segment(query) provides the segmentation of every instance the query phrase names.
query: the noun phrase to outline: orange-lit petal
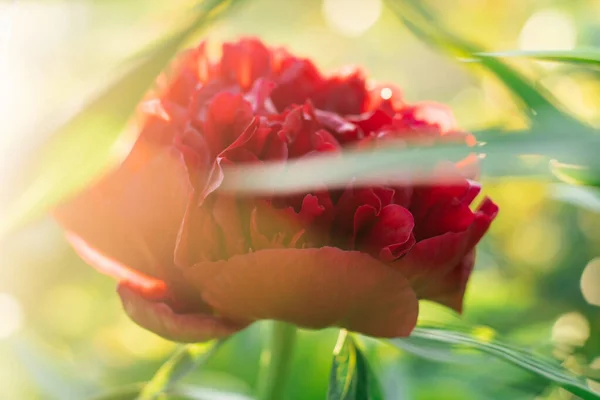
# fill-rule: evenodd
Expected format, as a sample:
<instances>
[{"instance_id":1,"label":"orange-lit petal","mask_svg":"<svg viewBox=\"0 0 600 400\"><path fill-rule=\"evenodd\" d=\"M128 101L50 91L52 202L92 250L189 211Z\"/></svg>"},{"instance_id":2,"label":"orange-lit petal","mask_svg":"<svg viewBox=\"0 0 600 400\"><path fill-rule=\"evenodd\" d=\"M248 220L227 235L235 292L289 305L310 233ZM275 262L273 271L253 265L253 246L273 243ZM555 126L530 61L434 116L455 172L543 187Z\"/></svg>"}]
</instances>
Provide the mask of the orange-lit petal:
<instances>
[{"instance_id":1,"label":"orange-lit petal","mask_svg":"<svg viewBox=\"0 0 600 400\"><path fill-rule=\"evenodd\" d=\"M189 282L201 294L204 300L221 315L236 321L249 322L261 319L273 319L287 321L303 327L317 329L336 326L378 337L396 337L407 336L415 326L418 310L417 299L406 278L399 272L363 253L324 247L317 249L270 249L233 257L226 261L200 263L183 271Z\"/></svg>"}]
</instances>

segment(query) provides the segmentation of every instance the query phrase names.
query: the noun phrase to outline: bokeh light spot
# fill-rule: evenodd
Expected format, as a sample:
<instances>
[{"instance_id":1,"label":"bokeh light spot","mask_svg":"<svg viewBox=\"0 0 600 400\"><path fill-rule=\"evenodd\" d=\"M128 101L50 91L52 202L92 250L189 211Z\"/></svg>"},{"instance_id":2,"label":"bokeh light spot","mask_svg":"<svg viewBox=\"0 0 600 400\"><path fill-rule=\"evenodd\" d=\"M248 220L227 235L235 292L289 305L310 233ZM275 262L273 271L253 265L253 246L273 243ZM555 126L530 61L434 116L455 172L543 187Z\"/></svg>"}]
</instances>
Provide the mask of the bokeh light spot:
<instances>
[{"instance_id":1,"label":"bokeh light spot","mask_svg":"<svg viewBox=\"0 0 600 400\"><path fill-rule=\"evenodd\" d=\"M545 218L538 217L515 230L507 242L507 251L509 255L519 261L528 263L541 269L545 269L557 266L556 260L559 256L563 246L563 241L562 232L560 228L553 220Z\"/></svg>"},{"instance_id":2,"label":"bokeh light spot","mask_svg":"<svg viewBox=\"0 0 600 400\"><path fill-rule=\"evenodd\" d=\"M595 258L588 263L583 272L581 278L581 289L583 296L587 302L593 305L600 306L600 258Z\"/></svg>"},{"instance_id":3,"label":"bokeh light spot","mask_svg":"<svg viewBox=\"0 0 600 400\"><path fill-rule=\"evenodd\" d=\"M387 100L391 99L391 98L393 94L391 89L389 88L385 88L381 89L380 95L382 99Z\"/></svg>"},{"instance_id":4,"label":"bokeh light spot","mask_svg":"<svg viewBox=\"0 0 600 400\"><path fill-rule=\"evenodd\" d=\"M323 12L326 21L330 28L343 35L351 37L355 37L360 35L367 31L380 17L382 9L382 5L381 0L323 0Z\"/></svg>"},{"instance_id":5,"label":"bokeh light spot","mask_svg":"<svg viewBox=\"0 0 600 400\"><path fill-rule=\"evenodd\" d=\"M0 293L0 339L7 338L18 331L21 327L23 322L23 314L21 306L17 299L10 295L5 293Z\"/></svg>"},{"instance_id":6,"label":"bokeh light spot","mask_svg":"<svg viewBox=\"0 0 600 400\"><path fill-rule=\"evenodd\" d=\"M552 338L553 342L573 346L583 346L589 337L590 335L590 326L585 316L577 312L570 312L560 316L553 326L552 331Z\"/></svg>"},{"instance_id":7,"label":"bokeh light spot","mask_svg":"<svg viewBox=\"0 0 600 400\"><path fill-rule=\"evenodd\" d=\"M577 37L577 33L575 25L572 19L564 13L557 10L548 9L539 11L534 14L527 20L520 33L519 40L519 48L523 50L569 50L575 48Z\"/></svg>"}]
</instances>

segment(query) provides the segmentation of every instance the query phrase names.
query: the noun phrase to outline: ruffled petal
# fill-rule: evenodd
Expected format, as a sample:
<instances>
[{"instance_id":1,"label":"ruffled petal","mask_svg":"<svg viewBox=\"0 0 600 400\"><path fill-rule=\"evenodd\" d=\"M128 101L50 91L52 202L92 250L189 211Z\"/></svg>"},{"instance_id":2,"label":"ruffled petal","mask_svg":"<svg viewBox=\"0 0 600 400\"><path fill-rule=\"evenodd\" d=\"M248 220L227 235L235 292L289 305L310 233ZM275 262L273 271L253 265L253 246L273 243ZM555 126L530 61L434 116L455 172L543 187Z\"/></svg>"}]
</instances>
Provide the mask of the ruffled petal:
<instances>
[{"instance_id":1,"label":"ruffled petal","mask_svg":"<svg viewBox=\"0 0 600 400\"><path fill-rule=\"evenodd\" d=\"M193 314L177 314L166 302L155 302L148 300L127 284L121 283L118 287L118 292L125 310L129 317L138 325L166 339L179 342L190 343L202 342L212 339L226 337L244 328L244 324L236 324L210 314L197 313Z\"/></svg>"},{"instance_id":2,"label":"ruffled petal","mask_svg":"<svg viewBox=\"0 0 600 400\"><path fill-rule=\"evenodd\" d=\"M491 200L486 198L474 214L473 223L463 232L451 232L419 241L408 253L405 257L391 264L395 268L402 272L408 279L420 299L429 299L450 307L459 312L462 312L462 301L469 277L474 265L474 248L485 233L498 212L498 207Z\"/></svg>"},{"instance_id":3,"label":"ruffled petal","mask_svg":"<svg viewBox=\"0 0 600 400\"><path fill-rule=\"evenodd\" d=\"M283 320L303 327L315 329L336 326L378 337L396 337L407 336L415 326L418 312L418 300L407 279L399 272L363 253L342 251L336 248L325 247L317 249L270 249L233 257L228 260L210 263L200 263L183 271L187 280L202 296L204 301L223 317L243 323L264 319Z\"/></svg>"}]
</instances>

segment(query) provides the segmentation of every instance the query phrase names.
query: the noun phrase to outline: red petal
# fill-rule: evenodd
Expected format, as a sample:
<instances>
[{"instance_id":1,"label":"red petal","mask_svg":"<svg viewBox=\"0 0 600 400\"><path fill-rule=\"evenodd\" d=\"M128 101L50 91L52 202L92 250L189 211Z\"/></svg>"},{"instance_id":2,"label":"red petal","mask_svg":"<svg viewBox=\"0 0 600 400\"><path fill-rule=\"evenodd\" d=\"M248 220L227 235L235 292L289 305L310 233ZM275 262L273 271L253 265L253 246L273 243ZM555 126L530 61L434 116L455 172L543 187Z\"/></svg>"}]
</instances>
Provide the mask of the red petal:
<instances>
[{"instance_id":1,"label":"red petal","mask_svg":"<svg viewBox=\"0 0 600 400\"><path fill-rule=\"evenodd\" d=\"M365 78L363 72L359 70L354 70L349 73L327 79L325 83L311 97L316 107L323 110L335 112L343 115L352 114L360 114L366 110L368 99L368 94L366 89Z\"/></svg>"},{"instance_id":2,"label":"red petal","mask_svg":"<svg viewBox=\"0 0 600 400\"><path fill-rule=\"evenodd\" d=\"M219 154L238 139L248 126L253 119L252 106L239 94L234 94L223 91L213 97L209 105L203 131L207 143L213 155Z\"/></svg>"},{"instance_id":3,"label":"red petal","mask_svg":"<svg viewBox=\"0 0 600 400\"><path fill-rule=\"evenodd\" d=\"M342 251L336 248L325 247L318 249L271 249L234 257L226 261L198 264L184 271L189 282L203 297L206 302L221 315L236 321L249 322L261 319L272 319L288 321L303 327L318 329L330 326L338 326L373 336L384 337L407 336L415 326L418 310L417 298L404 276L386 265L363 253Z\"/></svg>"},{"instance_id":4,"label":"red petal","mask_svg":"<svg viewBox=\"0 0 600 400\"><path fill-rule=\"evenodd\" d=\"M467 230L460 232L450 232L418 242L405 257L391 264L405 275L410 281L419 298L429 299L451 307L458 312L462 311L462 301L466 287L474 262L474 248L485 233L498 212L498 208L490 199L485 199L474 215L474 220Z\"/></svg>"},{"instance_id":5,"label":"red petal","mask_svg":"<svg viewBox=\"0 0 600 400\"><path fill-rule=\"evenodd\" d=\"M93 250L145 274L168 280L170 268L173 264L173 253L180 224L189 198L193 190L182 153L172 146L164 146L149 142L142 136L123 165L87 190L59 207L55 212L55 216L65 229L77 235Z\"/></svg>"},{"instance_id":6,"label":"red petal","mask_svg":"<svg viewBox=\"0 0 600 400\"><path fill-rule=\"evenodd\" d=\"M131 319L140 326L155 333L163 338L174 341L190 343L201 342L216 338L226 337L244 328L244 325L231 323L215 316L208 314L176 314L167 303L150 301L139 295L136 290L125 284L119 284L118 291L125 310Z\"/></svg>"},{"instance_id":7,"label":"red petal","mask_svg":"<svg viewBox=\"0 0 600 400\"><path fill-rule=\"evenodd\" d=\"M271 54L269 50L260 40L252 38L246 38L234 43L225 43L222 48L223 54L221 61L221 74L227 80L239 84L242 89L246 90L250 88L255 80L259 78L268 76L271 72Z\"/></svg>"},{"instance_id":8,"label":"red petal","mask_svg":"<svg viewBox=\"0 0 600 400\"><path fill-rule=\"evenodd\" d=\"M397 252L401 248L397 246L407 243L411 239L414 226L414 222L412 214L406 208L394 204L383 207L380 213L374 218L374 222L367 232L363 232L360 236L360 242L356 244L359 249L364 250L372 254L379 254L382 249L392 245ZM399 252L398 256L402 255Z\"/></svg>"},{"instance_id":9,"label":"red petal","mask_svg":"<svg viewBox=\"0 0 600 400\"><path fill-rule=\"evenodd\" d=\"M271 97L276 107L280 111L293 104L303 104L310 95L322 84L323 80L318 70L310 60L297 58L289 55L284 55L285 59L281 61L277 78L277 86L273 91Z\"/></svg>"}]
</instances>

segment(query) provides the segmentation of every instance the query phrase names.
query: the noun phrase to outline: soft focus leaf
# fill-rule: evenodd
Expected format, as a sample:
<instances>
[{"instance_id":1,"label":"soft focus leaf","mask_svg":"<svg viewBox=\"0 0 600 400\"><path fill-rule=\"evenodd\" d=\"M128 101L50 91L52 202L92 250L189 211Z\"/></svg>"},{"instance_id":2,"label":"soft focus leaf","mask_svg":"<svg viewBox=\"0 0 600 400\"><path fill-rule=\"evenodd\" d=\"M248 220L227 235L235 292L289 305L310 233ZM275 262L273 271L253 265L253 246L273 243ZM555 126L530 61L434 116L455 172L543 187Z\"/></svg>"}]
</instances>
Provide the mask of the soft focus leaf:
<instances>
[{"instance_id":1,"label":"soft focus leaf","mask_svg":"<svg viewBox=\"0 0 600 400\"><path fill-rule=\"evenodd\" d=\"M167 392L179 381L210 358L214 353L222 342L218 341L214 341L201 344L196 344L181 346L169 360L163 364L150 381L144 387L137 398L139 400L153 400L158 399L161 394Z\"/></svg>"},{"instance_id":2,"label":"soft focus leaf","mask_svg":"<svg viewBox=\"0 0 600 400\"><path fill-rule=\"evenodd\" d=\"M584 157L570 157L571 162L560 162L556 160L553 160L550 165L552 171L555 176L564 182L576 185L584 185L600 187L600 161L593 155L587 155Z\"/></svg>"},{"instance_id":3,"label":"soft focus leaf","mask_svg":"<svg viewBox=\"0 0 600 400\"><path fill-rule=\"evenodd\" d=\"M201 2L201 6L194 9L190 22L186 24L174 34L145 53L133 68L116 80L71 119L51 135L49 140L39 151L34 158L35 162L25 187L9 210L8 218L4 219L0 225L0 237L15 226L38 216L65 198L83 187L92 179L98 176L116 157L116 146L123 130L139 101L158 75L169 62L182 44L194 33L204 27L227 9L226 5L237 4L242 0L210 0Z\"/></svg>"},{"instance_id":4,"label":"soft focus leaf","mask_svg":"<svg viewBox=\"0 0 600 400\"><path fill-rule=\"evenodd\" d=\"M533 50L521 50L494 52L482 52L474 54L478 57L487 58L529 58L544 61L549 61L579 64L598 67L600 66L600 50L596 49L576 49L574 50L563 51Z\"/></svg>"},{"instance_id":5,"label":"soft focus leaf","mask_svg":"<svg viewBox=\"0 0 600 400\"><path fill-rule=\"evenodd\" d=\"M165 399L176 400L254 400L250 396L238 393L226 392L220 390L189 385L179 385L178 387L164 394ZM90 398L89 400L130 400L139 395L145 384L134 384L114 389L101 395Z\"/></svg>"},{"instance_id":6,"label":"soft focus leaf","mask_svg":"<svg viewBox=\"0 0 600 400\"><path fill-rule=\"evenodd\" d=\"M183 398L191 400L253 400L253 397L243 394L226 392L219 390L188 385L182 385L172 392L178 398Z\"/></svg>"},{"instance_id":7,"label":"soft focus leaf","mask_svg":"<svg viewBox=\"0 0 600 400\"><path fill-rule=\"evenodd\" d=\"M145 384L143 383L135 383L137 384L128 385L108 390L103 393L99 395L88 397L88 400L128 400L135 399L139 395L140 391L144 388Z\"/></svg>"},{"instance_id":8,"label":"soft focus leaf","mask_svg":"<svg viewBox=\"0 0 600 400\"><path fill-rule=\"evenodd\" d=\"M583 379L569 372L554 360L504 344L488 338L479 336L472 333L438 328L430 328L420 327L415 329L408 339L393 339L388 342L402 349L405 342L415 344L415 340L423 347L433 346L437 347L446 346L450 348L475 351L491 356L514 365L563 388L585 400L600 400L600 394L596 393L588 387Z\"/></svg>"},{"instance_id":9,"label":"soft focus leaf","mask_svg":"<svg viewBox=\"0 0 600 400\"><path fill-rule=\"evenodd\" d=\"M600 189L588 187L579 187L563 184L556 184L551 187L551 196L562 201L570 203L576 206L585 208L593 212L600 213Z\"/></svg>"},{"instance_id":10,"label":"soft focus leaf","mask_svg":"<svg viewBox=\"0 0 600 400\"><path fill-rule=\"evenodd\" d=\"M277 192L286 193L307 191L325 185L332 187L344 187L350 182L360 185L370 185L381 182L392 184L407 184L440 182L453 177L435 168L443 162L462 159L470 153L478 154L483 175L490 177L525 176L550 179L553 173L549 166L550 160L557 159L591 157L600 143L600 137L581 135L573 138L567 134L560 134L556 131L541 142L536 134L486 135L488 142L472 149L461 145L441 144L435 146L418 148L402 148L392 145L368 151L346 151L341 157L339 154L315 156L283 164L279 163L265 163L261 165L246 165L227 168L224 172L231 177L225 181L223 188L231 190L254 192ZM595 176L599 176L600 167L591 171Z\"/></svg>"},{"instance_id":11,"label":"soft focus leaf","mask_svg":"<svg viewBox=\"0 0 600 400\"><path fill-rule=\"evenodd\" d=\"M76 373L75 365L68 365L49 349L41 343L38 339L30 338L26 339L13 341L11 347L12 351L18 358L21 364L27 371L31 379L44 394L44 398L60 400L80 400L93 386L88 382L84 381L82 377Z\"/></svg>"},{"instance_id":12,"label":"soft focus leaf","mask_svg":"<svg viewBox=\"0 0 600 400\"><path fill-rule=\"evenodd\" d=\"M383 400L381 392L377 381L369 367L366 358L356 344L353 338L345 331L341 331L334 353L333 362L330 375L329 387L327 397L328 400Z\"/></svg>"},{"instance_id":13,"label":"soft focus leaf","mask_svg":"<svg viewBox=\"0 0 600 400\"><path fill-rule=\"evenodd\" d=\"M428 43L455 56L468 59L477 58L476 54L484 52L480 47L460 37L446 29L441 21L419 1L413 0L408 1L402 0L386 0L387 5L400 20L416 35ZM481 65L498 77L505 85L524 105L529 116L533 119L542 117L556 119L558 115L568 118L555 107L556 101L543 88L533 85L530 81L508 65L494 58L484 57L479 60Z\"/></svg>"}]
</instances>

